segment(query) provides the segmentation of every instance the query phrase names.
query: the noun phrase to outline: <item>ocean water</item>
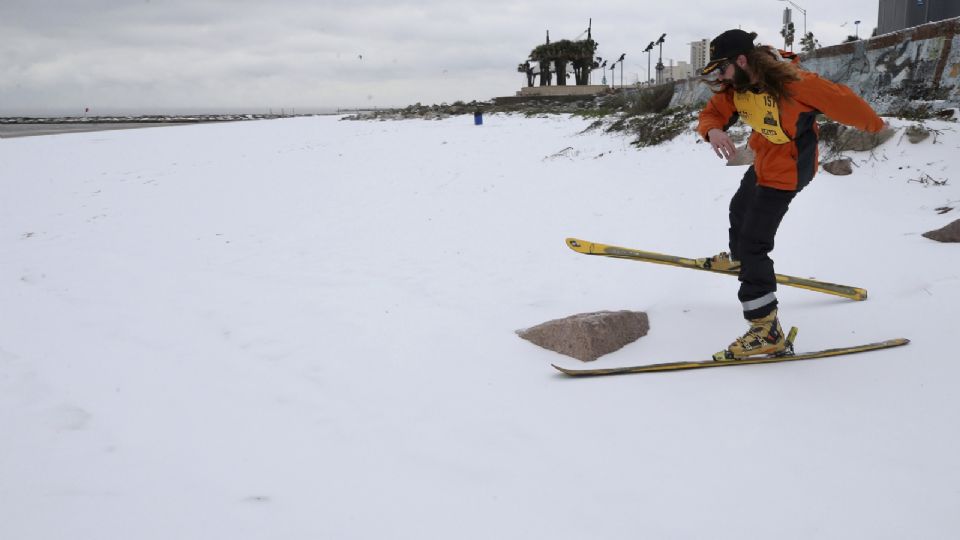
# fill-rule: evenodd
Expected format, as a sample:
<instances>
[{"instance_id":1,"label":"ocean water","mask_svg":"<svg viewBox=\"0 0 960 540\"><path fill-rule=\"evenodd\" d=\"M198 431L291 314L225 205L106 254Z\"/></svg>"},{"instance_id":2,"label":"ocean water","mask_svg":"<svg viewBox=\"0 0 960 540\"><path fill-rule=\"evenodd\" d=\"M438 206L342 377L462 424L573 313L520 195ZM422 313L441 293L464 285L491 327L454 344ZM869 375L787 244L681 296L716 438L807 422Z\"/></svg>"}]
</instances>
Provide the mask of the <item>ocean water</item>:
<instances>
[{"instance_id":1,"label":"ocean water","mask_svg":"<svg viewBox=\"0 0 960 540\"><path fill-rule=\"evenodd\" d=\"M0 117L36 117L40 118L61 117L106 116L127 116L131 117L153 115L179 116L184 115L216 115L261 114L287 115L302 114L334 114L340 111L355 111L358 107L303 107L140 107L134 108L112 107L90 107L88 112L84 107L69 108L65 107L0 108Z\"/></svg>"}]
</instances>

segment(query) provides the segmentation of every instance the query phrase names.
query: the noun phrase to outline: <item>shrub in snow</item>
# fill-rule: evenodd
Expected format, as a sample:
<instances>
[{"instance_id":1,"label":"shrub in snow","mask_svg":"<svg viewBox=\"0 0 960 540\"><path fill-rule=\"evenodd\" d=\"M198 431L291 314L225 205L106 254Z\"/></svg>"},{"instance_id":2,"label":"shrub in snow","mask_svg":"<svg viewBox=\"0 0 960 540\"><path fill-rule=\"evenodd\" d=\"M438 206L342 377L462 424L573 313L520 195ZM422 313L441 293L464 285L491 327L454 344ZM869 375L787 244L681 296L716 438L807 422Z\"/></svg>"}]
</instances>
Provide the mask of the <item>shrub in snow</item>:
<instances>
[{"instance_id":1,"label":"shrub in snow","mask_svg":"<svg viewBox=\"0 0 960 540\"><path fill-rule=\"evenodd\" d=\"M910 143L916 144L926 139L930 136L930 130L919 124L908 126L905 133Z\"/></svg>"}]
</instances>

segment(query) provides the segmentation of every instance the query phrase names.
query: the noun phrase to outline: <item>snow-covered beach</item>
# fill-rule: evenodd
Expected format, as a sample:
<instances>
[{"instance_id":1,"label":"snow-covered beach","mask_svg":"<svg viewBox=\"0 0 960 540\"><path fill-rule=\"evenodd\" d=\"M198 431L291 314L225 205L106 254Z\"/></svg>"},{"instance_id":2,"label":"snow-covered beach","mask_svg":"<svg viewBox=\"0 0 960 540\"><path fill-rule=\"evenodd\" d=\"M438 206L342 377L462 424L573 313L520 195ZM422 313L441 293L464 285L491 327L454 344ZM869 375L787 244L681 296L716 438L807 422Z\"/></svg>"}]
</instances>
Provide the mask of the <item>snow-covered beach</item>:
<instances>
[{"instance_id":1,"label":"snow-covered beach","mask_svg":"<svg viewBox=\"0 0 960 540\"><path fill-rule=\"evenodd\" d=\"M960 132L956 123L929 121L937 136L913 145L899 134L872 153L852 153L855 174L841 178L821 172L791 205L773 255L780 272L868 288L869 301L853 302L786 287L778 290L783 323L800 327L797 350L805 351L905 337L913 343L898 349L818 361L588 380L564 379L549 364L584 365L524 342L513 331L574 313L620 308L648 312L650 335L589 365L603 367L706 358L744 330L733 278L576 254L564 246L567 236L685 256L707 256L725 248L727 203L744 169L726 166L691 132L662 146L637 150L623 137L584 131L588 119L491 115L481 127L465 116L438 121L349 122L323 117L0 139L0 451L0 539L601 538L951 539L960 534L960 398L954 333L960 292L960 248L920 236L960 217Z\"/></svg>"}]
</instances>

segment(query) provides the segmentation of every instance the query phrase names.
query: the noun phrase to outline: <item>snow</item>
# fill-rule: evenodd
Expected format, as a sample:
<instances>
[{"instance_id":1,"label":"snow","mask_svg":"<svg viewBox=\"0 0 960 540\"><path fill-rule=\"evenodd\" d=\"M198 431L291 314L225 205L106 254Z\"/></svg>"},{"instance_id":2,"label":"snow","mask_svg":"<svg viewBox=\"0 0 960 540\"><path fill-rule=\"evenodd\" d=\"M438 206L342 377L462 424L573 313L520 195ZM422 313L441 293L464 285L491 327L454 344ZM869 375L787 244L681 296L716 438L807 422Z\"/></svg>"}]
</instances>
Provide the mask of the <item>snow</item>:
<instances>
[{"instance_id":1,"label":"snow","mask_svg":"<svg viewBox=\"0 0 960 540\"><path fill-rule=\"evenodd\" d=\"M905 337L913 342L902 348L819 361L583 380L564 378L548 365L584 366L517 338L515 330L578 312L627 309L649 312L650 335L591 364L592 368L706 358L744 331L733 278L573 253L564 244L566 236L685 256L706 256L725 248L727 203L745 169L725 166L691 132L661 147L635 150L624 137L582 132L589 120L492 115L478 128L467 115L439 121L347 122L321 117L62 135L0 140L0 504L0 538L62 539L705 538L955 539L960 531L960 397L954 337L960 290L960 248L919 236L960 217L960 209L939 215L935 208L960 205L960 134L955 123L927 122L941 133L915 146L899 135L873 153L853 153L855 174L843 178L821 173L795 200L778 236L777 271L865 287L870 300L856 302L785 287L779 290L782 323L800 327L797 350L805 351ZM925 174L948 183L941 187L912 182Z\"/></svg>"}]
</instances>

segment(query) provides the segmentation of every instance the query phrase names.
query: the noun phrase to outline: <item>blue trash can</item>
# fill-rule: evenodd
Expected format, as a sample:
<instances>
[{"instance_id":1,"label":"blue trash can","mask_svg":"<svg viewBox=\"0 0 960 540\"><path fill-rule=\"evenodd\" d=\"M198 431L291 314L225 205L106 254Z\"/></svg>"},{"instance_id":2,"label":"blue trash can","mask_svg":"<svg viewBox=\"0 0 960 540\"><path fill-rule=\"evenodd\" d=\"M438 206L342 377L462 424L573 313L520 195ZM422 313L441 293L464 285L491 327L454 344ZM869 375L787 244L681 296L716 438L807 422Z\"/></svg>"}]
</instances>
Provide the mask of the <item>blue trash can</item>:
<instances>
[{"instance_id":1,"label":"blue trash can","mask_svg":"<svg viewBox=\"0 0 960 540\"><path fill-rule=\"evenodd\" d=\"M475 125L482 125L483 123L483 116L482 111L477 110L479 111L475 111L474 116L474 121Z\"/></svg>"}]
</instances>

